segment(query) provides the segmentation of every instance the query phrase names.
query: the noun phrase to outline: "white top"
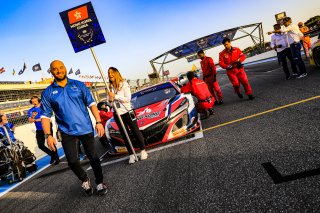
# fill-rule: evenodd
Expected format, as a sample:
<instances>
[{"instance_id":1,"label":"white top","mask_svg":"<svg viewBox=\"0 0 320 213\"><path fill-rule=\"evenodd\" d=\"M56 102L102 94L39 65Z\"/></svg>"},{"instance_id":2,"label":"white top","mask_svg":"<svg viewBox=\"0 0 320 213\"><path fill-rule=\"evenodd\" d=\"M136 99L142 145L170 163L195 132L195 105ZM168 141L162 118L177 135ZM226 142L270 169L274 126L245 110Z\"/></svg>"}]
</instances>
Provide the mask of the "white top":
<instances>
[{"instance_id":1,"label":"white top","mask_svg":"<svg viewBox=\"0 0 320 213\"><path fill-rule=\"evenodd\" d=\"M300 41L303 37L303 35L298 26L293 24L291 24L287 27L283 27L285 28L280 31L282 32L286 32L287 34L287 38L288 42L290 45L295 42L297 43L301 42Z\"/></svg>"},{"instance_id":2,"label":"white top","mask_svg":"<svg viewBox=\"0 0 320 213\"><path fill-rule=\"evenodd\" d=\"M284 33L278 34L280 33L276 33L271 36L271 41L270 45L273 49L275 46L282 45L282 47L280 48L277 47L276 50L278 52L280 52L284 50L284 49L289 47L287 40L287 35Z\"/></svg>"},{"instance_id":3,"label":"white top","mask_svg":"<svg viewBox=\"0 0 320 213\"><path fill-rule=\"evenodd\" d=\"M112 91L115 95L115 100L118 100L120 103L120 108L118 105L118 111L119 115L125 114L126 113L130 110L132 109L131 102L131 92L129 84L125 81L124 81L120 83L120 89L117 91L112 85Z\"/></svg>"}]
</instances>

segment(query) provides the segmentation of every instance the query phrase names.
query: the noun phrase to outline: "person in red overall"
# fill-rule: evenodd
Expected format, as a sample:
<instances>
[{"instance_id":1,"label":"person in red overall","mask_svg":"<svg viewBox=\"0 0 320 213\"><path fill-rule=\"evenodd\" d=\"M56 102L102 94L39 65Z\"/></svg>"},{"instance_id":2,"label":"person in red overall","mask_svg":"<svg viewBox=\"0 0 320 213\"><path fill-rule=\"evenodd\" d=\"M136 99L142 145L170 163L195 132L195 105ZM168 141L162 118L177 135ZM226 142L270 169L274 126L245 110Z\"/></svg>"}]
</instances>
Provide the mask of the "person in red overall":
<instances>
[{"instance_id":1,"label":"person in red overall","mask_svg":"<svg viewBox=\"0 0 320 213\"><path fill-rule=\"evenodd\" d=\"M201 63L201 67L203 74L203 79L204 81L207 85L211 94L217 101L216 103L219 105L223 104L223 98L221 90L217 80L217 74L216 67L215 67L213 59L211 57L207 57L202 49L197 52L198 57L201 59L200 65Z\"/></svg>"},{"instance_id":2,"label":"person in red overall","mask_svg":"<svg viewBox=\"0 0 320 213\"><path fill-rule=\"evenodd\" d=\"M97 108L98 108L101 120L103 126L105 127L106 123L109 119L113 117L113 111L112 113L109 109L108 111L108 107L106 103L107 102L100 102L97 104Z\"/></svg>"},{"instance_id":3,"label":"person in red overall","mask_svg":"<svg viewBox=\"0 0 320 213\"><path fill-rule=\"evenodd\" d=\"M204 118L206 118L213 114L213 108L215 100L214 98L211 94L206 83L203 81L195 77L195 75L193 71L189 71L187 74L187 79L188 77L189 82L181 88L181 92L186 93L190 93L198 99L198 101L196 104L196 108L198 112L204 114Z\"/></svg>"},{"instance_id":4,"label":"person in red overall","mask_svg":"<svg viewBox=\"0 0 320 213\"><path fill-rule=\"evenodd\" d=\"M240 91L240 83L243 85L245 92L248 96L250 101L254 99L254 96L252 94L252 90L245 72L242 63L245 59L245 56L239 48L231 46L231 42L229 38L224 38L222 42L225 48L222 52L219 53L219 64L221 68L226 69L227 73L227 75L234 88L235 92L237 93L238 97L242 99L244 97L243 96Z\"/></svg>"},{"instance_id":5,"label":"person in red overall","mask_svg":"<svg viewBox=\"0 0 320 213\"><path fill-rule=\"evenodd\" d=\"M105 128L106 122L113 117L113 113L110 109L110 108L107 103L103 101L104 102L99 102L97 105L98 111L99 109L99 113L101 120L101 122L104 128ZM115 153L115 150L113 145L107 138L105 133L99 140L104 147L108 148L109 155Z\"/></svg>"}]
</instances>

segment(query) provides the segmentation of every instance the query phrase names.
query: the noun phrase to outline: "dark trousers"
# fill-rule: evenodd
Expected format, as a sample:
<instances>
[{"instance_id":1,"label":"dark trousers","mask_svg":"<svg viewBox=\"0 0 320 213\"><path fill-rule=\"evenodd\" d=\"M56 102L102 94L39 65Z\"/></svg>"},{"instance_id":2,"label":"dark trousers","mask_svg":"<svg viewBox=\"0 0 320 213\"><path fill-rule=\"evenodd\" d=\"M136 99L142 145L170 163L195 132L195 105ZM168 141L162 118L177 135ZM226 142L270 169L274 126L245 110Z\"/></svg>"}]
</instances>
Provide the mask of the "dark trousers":
<instances>
[{"instance_id":1,"label":"dark trousers","mask_svg":"<svg viewBox=\"0 0 320 213\"><path fill-rule=\"evenodd\" d=\"M291 65L292 71L293 73L297 74L297 68L292 56L291 49L289 48L285 48L284 50L278 53L279 60L281 61L282 66L286 76L287 78L288 76L289 78L290 74L287 63L287 57Z\"/></svg>"},{"instance_id":2,"label":"dark trousers","mask_svg":"<svg viewBox=\"0 0 320 213\"><path fill-rule=\"evenodd\" d=\"M45 146L45 142L44 131L42 130L36 130L36 138L39 149L40 149L44 152L50 156L52 157L50 158L58 158L57 148L56 151L52 151L48 148Z\"/></svg>"},{"instance_id":3,"label":"dark trousers","mask_svg":"<svg viewBox=\"0 0 320 213\"><path fill-rule=\"evenodd\" d=\"M95 148L94 141L94 136L93 132L88 134L78 136L70 135L61 132L62 140L62 144L68 164L71 169L75 174L81 181L86 181L88 177L86 173L83 169L80 164L79 157L79 140L80 140L84 148L85 152L87 156L90 161L91 166L94 172L96 185L97 184L99 184L103 182L103 177L101 165L98 155Z\"/></svg>"},{"instance_id":4,"label":"dark trousers","mask_svg":"<svg viewBox=\"0 0 320 213\"><path fill-rule=\"evenodd\" d=\"M131 131L136 140L136 142L138 146L141 150L144 150L145 148L144 138L140 130L139 129L137 122L137 120L132 121L132 120L130 117L129 113L124 113L126 114L122 114L121 117L127 132L129 135L129 127ZM121 135L122 135L125 142L126 147L130 155L134 154L125 135L124 130L122 127L118 118L118 114L114 113L114 117L117 124L119 128Z\"/></svg>"},{"instance_id":5,"label":"dark trousers","mask_svg":"<svg viewBox=\"0 0 320 213\"><path fill-rule=\"evenodd\" d=\"M306 73L306 68L301 56L301 44L299 43L292 43L290 46L291 51L293 58L293 59L295 63L298 67L299 69L299 73L300 75Z\"/></svg>"}]
</instances>

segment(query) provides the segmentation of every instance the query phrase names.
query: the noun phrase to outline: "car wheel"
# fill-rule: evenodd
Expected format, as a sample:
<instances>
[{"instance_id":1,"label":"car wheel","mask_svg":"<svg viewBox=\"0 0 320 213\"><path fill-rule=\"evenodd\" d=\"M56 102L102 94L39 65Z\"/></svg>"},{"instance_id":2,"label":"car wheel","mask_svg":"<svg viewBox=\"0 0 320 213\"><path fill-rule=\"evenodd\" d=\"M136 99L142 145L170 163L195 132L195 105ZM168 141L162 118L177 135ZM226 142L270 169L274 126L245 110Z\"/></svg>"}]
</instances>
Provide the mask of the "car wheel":
<instances>
[{"instance_id":1,"label":"car wheel","mask_svg":"<svg viewBox=\"0 0 320 213\"><path fill-rule=\"evenodd\" d=\"M313 58L316 65L316 66L320 66L320 46L318 46L314 48L313 51Z\"/></svg>"}]
</instances>

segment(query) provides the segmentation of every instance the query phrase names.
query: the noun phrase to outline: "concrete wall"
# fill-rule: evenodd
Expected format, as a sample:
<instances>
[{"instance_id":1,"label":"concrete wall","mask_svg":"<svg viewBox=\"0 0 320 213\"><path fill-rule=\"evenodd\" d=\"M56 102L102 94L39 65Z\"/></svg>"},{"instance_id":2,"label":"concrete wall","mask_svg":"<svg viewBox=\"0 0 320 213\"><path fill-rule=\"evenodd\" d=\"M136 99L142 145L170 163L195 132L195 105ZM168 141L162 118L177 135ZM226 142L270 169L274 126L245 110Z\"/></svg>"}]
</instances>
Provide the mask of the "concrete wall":
<instances>
[{"instance_id":1,"label":"concrete wall","mask_svg":"<svg viewBox=\"0 0 320 213\"><path fill-rule=\"evenodd\" d=\"M24 142L24 145L28 147L35 155L37 158L38 159L45 156L47 154L38 148L36 139L35 134L36 129L34 124L32 123L21 126L17 127L16 128L15 133L15 137L20 140ZM55 120L56 119L52 118L53 126L53 134L55 138L56 129ZM93 124L95 127L95 120L89 109L89 113ZM57 145L58 148L62 147L60 142L58 142Z\"/></svg>"}]
</instances>

